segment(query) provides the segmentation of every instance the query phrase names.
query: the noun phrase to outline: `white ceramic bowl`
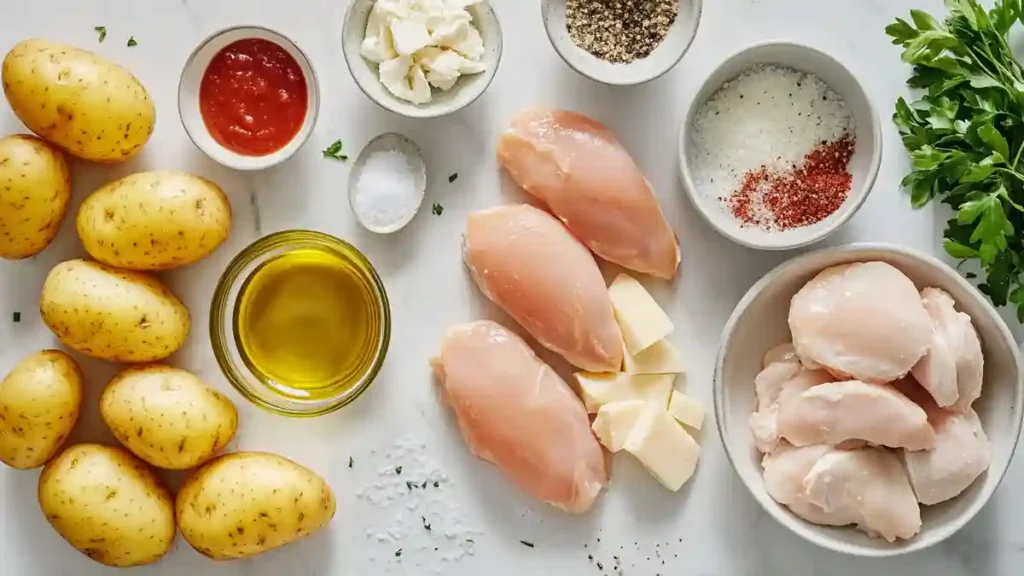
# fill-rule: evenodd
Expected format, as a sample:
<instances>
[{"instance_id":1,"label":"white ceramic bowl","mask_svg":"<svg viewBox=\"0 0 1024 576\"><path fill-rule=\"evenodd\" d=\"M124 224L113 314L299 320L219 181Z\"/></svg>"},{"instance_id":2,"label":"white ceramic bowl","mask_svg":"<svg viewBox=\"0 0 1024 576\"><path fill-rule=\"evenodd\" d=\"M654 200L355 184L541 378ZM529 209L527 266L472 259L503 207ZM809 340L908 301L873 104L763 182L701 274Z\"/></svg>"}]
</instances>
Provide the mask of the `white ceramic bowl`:
<instances>
[{"instance_id":1,"label":"white ceramic bowl","mask_svg":"<svg viewBox=\"0 0 1024 576\"><path fill-rule=\"evenodd\" d=\"M365 36L367 20L376 0L352 0L345 14L342 35L342 46L347 67L356 83L365 95L385 109L408 118L431 118L443 116L457 111L471 104L483 94L491 83L497 71L501 58L503 46L502 30L496 14L488 0L483 0L467 7L482 38L485 50L483 60L487 70L479 74L461 76L451 90L443 91L432 87L432 102L420 105L397 98L379 81L378 64L365 60L360 53L360 46Z\"/></svg>"},{"instance_id":2,"label":"white ceramic bowl","mask_svg":"<svg viewBox=\"0 0 1024 576\"><path fill-rule=\"evenodd\" d=\"M415 216L419 210L425 195L427 182L427 174L426 165L419 148L411 139L396 133L385 133L376 137L367 144L359 154L350 171L348 188L349 192L349 204L359 224L368 230L380 234L389 234L404 228ZM386 226L381 226L369 220L357 208L355 197L358 189L357 184L362 176L368 158L374 153L389 150L398 151L406 157L415 171L415 192L417 197L416 206L398 220Z\"/></svg>"},{"instance_id":3,"label":"white ceramic bowl","mask_svg":"<svg viewBox=\"0 0 1024 576\"><path fill-rule=\"evenodd\" d=\"M1021 428L1023 392L1018 347L1007 327L981 293L947 265L934 258L904 248L880 244L855 244L806 253L777 267L755 284L740 301L726 324L719 349L714 379L714 405L718 428L729 459L746 487L773 518L806 540L835 551L860 556L892 556L926 548L944 540L965 525L985 505L1003 478L1015 449ZM836 264L871 260L887 261L908 275L918 287L936 286L950 293L960 310L970 315L982 342L985 362L984 384L981 398L974 405L993 448L990 469L957 498L934 506L922 507L923 530L914 538L892 544L869 537L851 527L838 528L815 525L801 519L767 495L762 478L759 453L755 447L748 421L756 399L753 377L760 371L764 353L772 347L789 341L788 312L791 297L818 272Z\"/></svg>"},{"instance_id":4,"label":"white ceramic bowl","mask_svg":"<svg viewBox=\"0 0 1024 576\"><path fill-rule=\"evenodd\" d=\"M696 35L702 14L702 0L679 0L678 14L668 33L659 46L647 57L628 63L611 63L597 57L576 45L569 35L566 24L566 0L542 0L542 15L548 38L558 54L575 71L595 81L610 85L635 85L653 80L665 74L677 64L688 50Z\"/></svg>"},{"instance_id":5,"label":"white ceramic bowl","mask_svg":"<svg viewBox=\"0 0 1024 576\"><path fill-rule=\"evenodd\" d=\"M318 116L320 100L318 81L311 62L304 52L290 39L272 30L257 26L236 26L217 31L200 43L187 60L180 77L178 91L178 103L179 115L186 132L193 143L209 157L221 164L239 170L261 170L285 161L301 148L311 135ZM302 126L290 142L276 152L260 156L242 155L224 147L211 136L201 115L199 104L200 85L206 70L214 56L226 46L236 41L251 38L257 38L271 41L282 48L295 59L303 73L307 88L307 111Z\"/></svg>"},{"instance_id":6,"label":"white ceramic bowl","mask_svg":"<svg viewBox=\"0 0 1024 576\"><path fill-rule=\"evenodd\" d=\"M688 109L679 135L679 155L681 175L686 193L704 219L723 235L740 244L756 249L783 250L804 246L820 240L836 230L852 217L867 197L875 181L881 160L882 142L880 122L871 101L856 78L846 67L829 55L808 46L786 41L767 41L750 46L728 58L707 78ZM725 83L757 64L774 64L814 74L844 98L854 118L855 128L855 151L848 168L852 176L851 190L845 202L835 213L813 225L781 231L767 231L755 226L744 226L728 213L718 197L722 191L712 195L697 189L691 166L691 155L695 147L692 138L694 118L704 103Z\"/></svg>"}]
</instances>

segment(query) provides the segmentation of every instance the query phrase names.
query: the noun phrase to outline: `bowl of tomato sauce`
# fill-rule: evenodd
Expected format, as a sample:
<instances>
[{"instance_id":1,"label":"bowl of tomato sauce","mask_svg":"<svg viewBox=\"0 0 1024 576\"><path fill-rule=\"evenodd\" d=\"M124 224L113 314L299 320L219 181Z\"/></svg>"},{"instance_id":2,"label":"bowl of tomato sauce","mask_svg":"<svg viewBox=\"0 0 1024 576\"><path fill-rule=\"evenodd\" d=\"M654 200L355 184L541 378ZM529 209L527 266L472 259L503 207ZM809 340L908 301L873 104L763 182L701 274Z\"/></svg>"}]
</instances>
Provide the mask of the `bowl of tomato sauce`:
<instances>
[{"instance_id":1,"label":"bowl of tomato sauce","mask_svg":"<svg viewBox=\"0 0 1024 576\"><path fill-rule=\"evenodd\" d=\"M308 57L295 43L280 33L259 26L239 26L218 31L202 42L193 52L184 66L179 83L178 98L179 115L189 137L200 150L219 163L238 170L260 170L283 162L305 144L311 134L319 112L319 87L313 67Z\"/></svg>"}]
</instances>

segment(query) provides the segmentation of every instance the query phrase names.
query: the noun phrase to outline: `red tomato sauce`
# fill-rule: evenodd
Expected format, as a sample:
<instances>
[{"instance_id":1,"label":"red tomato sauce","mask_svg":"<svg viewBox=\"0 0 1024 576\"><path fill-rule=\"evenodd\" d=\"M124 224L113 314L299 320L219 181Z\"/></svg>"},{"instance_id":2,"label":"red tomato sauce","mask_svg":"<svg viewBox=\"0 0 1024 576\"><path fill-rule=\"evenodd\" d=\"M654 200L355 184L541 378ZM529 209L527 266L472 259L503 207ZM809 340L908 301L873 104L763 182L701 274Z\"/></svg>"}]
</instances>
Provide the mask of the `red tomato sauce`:
<instances>
[{"instance_id":1,"label":"red tomato sauce","mask_svg":"<svg viewBox=\"0 0 1024 576\"><path fill-rule=\"evenodd\" d=\"M270 41L254 38L240 40L227 45L214 56L204 74L199 91L200 110L205 124L214 139L227 148L239 154L251 156L263 156L278 151L290 142L301 128L307 112L307 86L302 70L294 58L280 46Z\"/></svg>"}]
</instances>

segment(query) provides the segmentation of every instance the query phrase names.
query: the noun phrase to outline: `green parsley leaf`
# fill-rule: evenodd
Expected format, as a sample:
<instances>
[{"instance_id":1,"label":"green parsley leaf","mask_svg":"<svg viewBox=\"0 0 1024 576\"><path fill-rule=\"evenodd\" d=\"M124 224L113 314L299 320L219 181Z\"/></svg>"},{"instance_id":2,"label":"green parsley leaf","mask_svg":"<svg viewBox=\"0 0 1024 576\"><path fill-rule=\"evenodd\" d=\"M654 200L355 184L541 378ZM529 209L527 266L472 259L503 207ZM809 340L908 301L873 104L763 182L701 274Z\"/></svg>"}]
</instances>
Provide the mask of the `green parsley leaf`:
<instances>
[{"instance_id":1,"label":"green parsley leaf","mask_svg":"<svg viewBox=\"0 0 1024 576\"><path fill-rule=\"evenodd\" d=\"M127 47L134 47L138 45L137 41L135 40L134 36L132 36L128 39L127 43Z\"/></svg>"},{"instance_id":2,"label":"green parsley leaf","mask_svg":"<svg viewBox=\"0 0 1024 576\"><path fill-rule=\"evenodd\" d=\"M98 40L101 44L104 41L107 35L107 30L105 26L94 26L94 31L98 33Z\"/></svg>"},{"instance_id":3,"label":"green parsley leaf","mask_svg":"<svg viewBox=\"0 0 1024 576\"><path fill-rule=\"evenodd\" d=\"M346 161L350 158L342 152L343 145L342 140L339 139L326 148L322 152L324 158L330 158L342 161Z\"/></svg>"},{"instance_id":4,"label":"green parsley leaf","mask_svg":"<svg viewBox=\"0 0 1024 576\"><path fill-rule=\"evenodd\" d=\"M443 207L440 203L434 203L432 206L432 214L439 216L443 213L444 208Z\"/></svg>"}]
</instances>

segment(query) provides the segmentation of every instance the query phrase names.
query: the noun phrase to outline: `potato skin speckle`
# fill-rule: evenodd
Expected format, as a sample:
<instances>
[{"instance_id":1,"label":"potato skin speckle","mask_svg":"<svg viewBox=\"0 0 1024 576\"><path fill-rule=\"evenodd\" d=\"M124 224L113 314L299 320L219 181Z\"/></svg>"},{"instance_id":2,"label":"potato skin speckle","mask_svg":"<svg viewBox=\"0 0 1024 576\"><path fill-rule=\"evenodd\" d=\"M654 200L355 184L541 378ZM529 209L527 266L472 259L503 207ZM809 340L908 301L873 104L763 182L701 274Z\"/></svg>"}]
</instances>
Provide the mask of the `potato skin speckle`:
<instances>
[{"instance_id":1,"label":"potato skin speckle","mask_svg":"<svg viewBox=\"0 0 1024 576\"><path fill-rule=\"evenodd\" d=\"M68 355L58 350L45 350L23 358L0 383L0 461L15 468L26 469L42 466L59 450L77 421L82 401L82 374L78 364Z\"/></svg>"},{"instance_id":2,"label":"potato skin speckle","mask_svg":"<svg viewBox=\"0 0 1024 576\"><path fill-rule=\"evenodd\" d=\"M237 429L238 419L236 408L227 397L209 387L198 378L187 371L158 364L125 368L107 385L100 399L100 412L104 421L118 440L139 458L159 468L183 470L203 464L228 444Z\"/></svg>"},{"instance_id":3,"label":"potato skin speckle","mask_svg":"<svg viewBox=\"0 0 1024 576\"><path fill-rule=\"evenodd\" d=\"M193 263L210 254L228 237L231 226L231 206L220 187L210 181L195 175L171 171L153 171L130 175L105 185L86 198L78 212L77 229L85 249L96 260L109 265L134 270L165 270Z\"/></svg>"},{"instance_id":4,"label":"potato skin speckle","mask_svg":"<svg viewBox=\"0 0 1024 576\"><path fill-rule=\"evenodd\" d=\"M0 139L0 257L14 260L33 256L44 250L52 241L58 232L68 209L71 197L71 183L69 170L63 152L35 136L23 135L14 135Z\"/></svg>"},{"instance_id":5,"label":"potato skin speckle","mask_svg":"<svg viewBox=\"0 0 1024 576\"><path fill-rule=\"evenodd\" d=\"M251 557L287 544L316 532L329 524L336 511L336 499L325 481L309 469L278 455L256 452L226 454L209 462L190 476L180 490L175 501L175 514L183 536L192 547L202 554L217 560Z\"/></svg>"},{"instance_id":6,"label":"potato skin speckle","mask_svg":"<svg viewBox=\"0 0 1024 576\"><path fill-rule=\"evenodd\" d=\"M155 562L169 550L175 538L175 525L172 499L151 469L124 449L92 444L78 444L67 449L47 464L39 478L38 500L45 517L61 536L77 549L99 563L120 567L135 566Z\"/></svg>"},{"instance_id":7,"label":"potato skin speckle","mask_svg":"<svg viewBox=\"0 0 1024 576\"><path fill-rule=\"evenodd\" d=\"M182 346L190 330L191 320L188 310L163 284L149 274L121 270L95 262L80 260L71 260L56 265L45 279L40 299L40 312L45 323L64 344L89 356L116 362L133 363L155 362L166 358Z\"/></svg>"},{"instance_id":8,"label":"potato skin speckle","mask_svg":"<svg viewBox=\"0 0 1024 576\"><path fill-rule=\"evenodd\" d=\"M149 94L138 80L126 69L91 52L41 39L30 39L18 43L5 56L0 73L4 94L18 118L33 132L76 157L97 162L118 162L126 160L138 153L149 140L155 125L155 108Z\"/></svg>"}]
</instances>

